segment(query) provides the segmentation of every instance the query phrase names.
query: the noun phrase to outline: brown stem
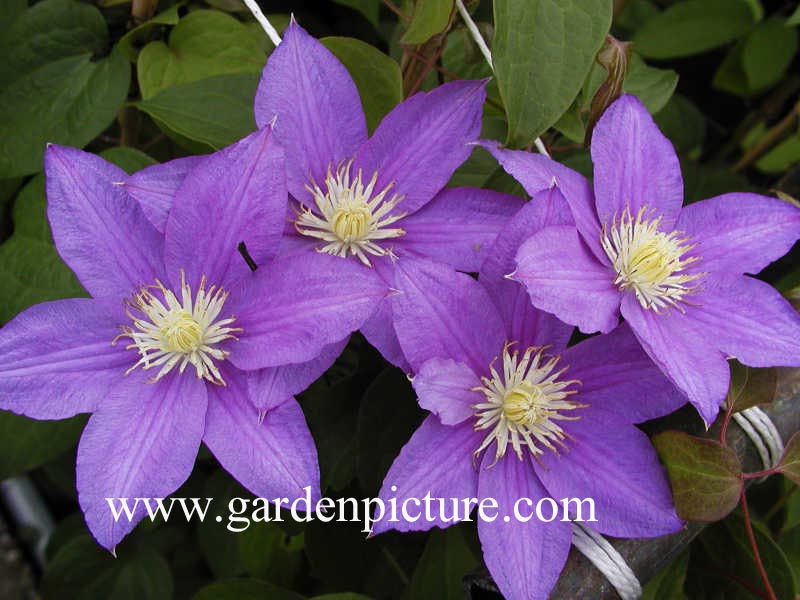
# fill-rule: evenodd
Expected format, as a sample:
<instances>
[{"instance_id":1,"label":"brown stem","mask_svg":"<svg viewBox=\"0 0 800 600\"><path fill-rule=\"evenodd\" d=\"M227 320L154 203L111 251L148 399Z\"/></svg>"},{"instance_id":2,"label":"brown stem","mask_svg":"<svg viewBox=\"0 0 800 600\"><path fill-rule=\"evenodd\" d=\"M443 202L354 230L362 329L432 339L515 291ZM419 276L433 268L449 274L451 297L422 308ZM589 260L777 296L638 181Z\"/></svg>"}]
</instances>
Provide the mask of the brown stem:
<instances>
[{"instance_id":1,"label":"brown stem","mask_svg":"<svg viewBox=\"0 0 800 600\"><path fill-rule=\"evenodd\" d=\"M726 447L726 435L729 424L732 417L734 407L732 402L727 409L722 423L720 428L719 439L720 444Z\"/></svg>"},{"instance_id":2,"label":"brown stem","mask_svg":"<svg viewBox=\"0 0 800 600\"><path fill-rule=\"evenodd\" d=\"M157 8L158 0L132 0L131 7L131 15L134 21L138 23L146 21L153 17Z\"/></svg>"},{"instance_id":3,"label":"brown stem","mask_svg":"<svg viewBox=\"0 0 800 600\"><path fill-rule=\"evenodd\" d=\"M407 15L398 7L390 0L383 0L384 5L386 6L399 17L406 22L410 21L410 17Z\"/></svg>"},{"instance_id":4,"label":"brown stem","mask_svg":"<svg viewBox=\"0 0 800 600\"><path fill-rule=\"evenodd\" d=\"M745 526L747 534L758 570L765 587L766 593L769 600L777 600L760 556L751 522L746 496L745 487L741 486L740 501L742 509Z\"/></svg>"},{"instance_id":5,"label":"brown stem","mask_svg":"<svg viewBox=\"0 0 800 600\"><path fill-rule=\"evenodd\" d=\"M800 111L800 102L798 102L786 116L766 133L758 143L748 150L745 154L732 168L732 172L739 172L745 169L765 154L785 138L789 136L796 125Z\"/></svg>"}]
</instances>

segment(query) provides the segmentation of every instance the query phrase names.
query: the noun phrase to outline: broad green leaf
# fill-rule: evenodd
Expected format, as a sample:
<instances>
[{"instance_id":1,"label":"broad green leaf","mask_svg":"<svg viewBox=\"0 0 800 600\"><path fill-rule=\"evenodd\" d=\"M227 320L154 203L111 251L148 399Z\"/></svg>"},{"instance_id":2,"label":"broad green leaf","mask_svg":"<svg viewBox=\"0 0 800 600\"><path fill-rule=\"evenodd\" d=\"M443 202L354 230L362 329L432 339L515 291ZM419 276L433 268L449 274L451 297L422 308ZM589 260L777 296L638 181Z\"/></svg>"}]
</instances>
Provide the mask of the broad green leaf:
<instances>
[{"instance_id":1,"label":"broad green leaf","mask_svg":"<svg viewBox=\"0 0 800 600\"><path fill-rule=\"evenodd\" d=\"M138 78L143 99L148 100L163 90L176 85L200 80L219 75L242 73L260 73L265 64L265 54L250 30L233 17L218 11L200 10L185 16L171 32L168 45L160 41L151 42L139 54L137 65Z\"/></svg>"},{"instance_id":2,"label":"broad green leaf","mask_svg":"<svg viewBox=\"0 0 800 600\"><path fill-rule=\"evenodd\" d=\"M239 533L227 530L227 512L229 503L233 497L248 498L252 497L240 485L225 472L217 471L206 481L203 489L202 496L208 498L214 498L212 505L215 514L209 516L197 525L197 537L203 558L216 578L233 577L244 573L244 569L239 552ZM222 523L216 520L216 514L223 517Z\"/></svg>"},{"instance_id":3,"label":"broad green leaf","mask_svg":"<svg viewBox=\"0 0 800 600\"><path fill-rule=\"evenodd\" d=\"M255 579L229 579L215 582L203 588L193 596L191 600L304 600L304 596L292 591L278 587L273 584Z\"/></svg>"},{"instance_id":4,"label":"broad green leaf","mask_svg":"<svg viewBox=\"0 0 800 600\"><path fill-rule=\"evenodd\" d=\"M696 106L686 98L676 93L653 118L661 130L672 142L679 153L686 153L701 147L705 138L706 126L706 119Z\"/></svg>"},{"instance_id":5,"label":"broad green leaf","mask_svg":"<svg viewBox=\"0 0 800 600\"><path fill-rule=\"evenodd\" d=\"M717 166L702 165L687 159L681 159L681 166L684 182L684 192L685 202L689 203L713 197L725 193L750 191L757 192L764 191L755 189L742 174L731 173L729 169Z\"/></svg>"},{"instance_id":6,"label":"broad green leaf","mask_svg":"<svg viewBox=\"0 0 800 600\"><path fill-rule=\"evenodd\" d=\"M746 0L686 0L674 4L660 14L648 20L636 34L634 38L635 49L645 57L662 59L693 55L718 47L736 39L747 32L755 21L753 13Z\"/></svg>"},{"instance_id":7,"label":"broad green leaf","mask_svg":"<svg viewBox=\"0 0 800 600\"><path fill-rule=\"evenodd\" d=\"M231 75L222 75L167 88L151 98L137 102L136 106L151 116L165 131L180 143L198 151L213 151L235 142L256 129L253 107L253 99L259 78L256 73L240 73Z\"/></svg>"},{"instance_id":8,"label":"broad green leaf","mask_svg":"<svg viewBox=\"0 0 800 600\"><path fill-rule=\"evenodd\" d=\"M605 0L494 0L494 10L496 33L493 45L493 58L498 85L507 113L509 126L507 143L517 147L525 146L557 121L575 99L609 29L613 3Z\"/></svg>"},{"instance_id":9,"label":"broad green leaf","mask_svg":"<svg viewBox=\"0 0 800 600\"><path fill-rule=\"evenodd\" d=\"M0 35L5 36L7 32L18 18L25 12L28 7L27 0L6 0L0 4Z\"/></svg>"},{"instance_id":10,"label":"broad green leaf","mask_svg":"<svg viewBox=\"0 0 800 600\"><path fill-rule=\"evenodd\" d=\"M750 94L747 79L742 62L742 58L744 46L744 39L735 45L727 54L714 75L712 82L712 88L719 90L735 95L745 97Z\"/></svg>"},{"instance_id":11,"label":"broad green leaf","mask_svg":"<svg viewBox=\"0 0 800 600\"><path fill-rule=\"evenodd\" d=\"M787 444L778 466L777 470L790 479L797 485L800 485L800 432L794 434Z\"/></svg>"},{"instance_id":12,"label":"broad green leaf","mask_svg":"<svg viewBox=\"0 0 800 600\"><path fill-rule=\"evenodd\" d=\"M121 566L114 588L110 597L114 600L171 600L173 596L173 579L169 564L162 556L152 549L142 545L136 549L135 554Z\"/></svg>"},{"instance_id":13,"label":"broad green leaf","mask_svg":"<svg viewBox=\"0 0 800 600\"><path fill-rule=\"evenodd\" d=\"M447 27L454 4L453 0L415 0L413 13L410 25L401 40L401 44L412 45L417 45L425 42L435 35L441 33Z\"/></svg>"},{"instance_id":14,"label":"broad green leaf","mask_svg":"<svg viewBox=\"0 0 800 600\"><path fill-rule=\"evenodd\" d=\"M0 278L4 282L0 289L0 322L6 322L24 309L36 303L70 297L84 296L85 292L69 268L63 262L54 248L46 211L45 186L44 175L40 174L33 178L18 195L13 211L14 233L0 248ZM155 162L144 154L129 148L114 148L101 153L104 157L130 173Z\"/></svg>"},{"instance_id":15,"label":"broad green leaf","mask_svg":"<svg viewBox=\"0 0 800 600\"><path fill-rule=\"evenodd\" d=\"M560 132L570 140L579 144L583 144L585 136L585 124L581 116L580 107L576 101L559 119L554 125L554 128Z\"/></svg>"},{"instance_id":16,"label":"broad green leaf","mask_svg":"<svg viewBox=\"0 0 800 600\"><path fill-rule=\"evenodd\" d=\"M130 79L130 67L121 53L115 51L103 58L97 58L108 44L108 35L103 17L95 7L69 0L46 0L31 8L18 18L1 43L0 51L6 58L0 62L0 115L0 178L20 176L34 173L42 168L42 155L47 142L83 147L109 125L126 98Z\"/></svg>"},{"instance_id":17,"label":"broad green leaf","mask_svg":"<svg viewBox=\"0 0 800 600\"><path fill-rule=\"evenodd\" d=\"M797 51L798 43L798 33L796 29L785 26L784 22L778 19L769 19L759 24L745 39L742 54L742 66L747 79L749 89L751 93L757 92L775 84L781 79Z\"/></svg>"},{"instance_id":18,"label":"broad green leaf","mask_svg":"<svg viewBox=\"0 0 800 600\"><path fill-rule=\"evenodd\" d=\"M698 539L697 550L703 549L705 556L699 557L706 573L721 576L721 586L717 587L715 597L733 600L758 597L752 595L751 589L759 590L763 589L763 584L757 568L742 517L738 513L730 516L723 521L709 526ZM796 585L791 566L786 556L763 525L756 521L752 523L757 546L766 572L777 598L790 600L796 598ZM746 587L737 582L745 582ZM693 551L693 563L696 556ZM707 567L704 562L711 562Z\"/></svg>"},{"instance_id":19,"label":"broad green leaf","mask_svg":"<svg viewBox=\"0 0 800 600\"><path fill-rule=\"evenodd\" d=\"M782 173L792 166L800 161L800 134L796 133L783 141L756 162L756 166L761 172L778 174Z\"/></svg>"},{"instance_id":20,"label":"broad green leaf","mask_svg":"<svg viewBox=\"0 0 800 600\"><path fill-rule=\"evenodd\" d=\"M678 431L667 431L653 437L653 442L663 463L667 468L677 512L682 519L693 521L715 521L721 519L736 507L742 487L741 468L738 458L733 450L713 440L698 438Z\"/></svg>"},{"instance_id":21,"label":"broad green leaf","mask_svg":"<svg viewBox=\"0 0 800 600\"><path fill-rule=\"evenodd\" d=\"M381 0L333 0L338 4L351 8L359 12L377 29L378 29L380 25L379 16L381 4Z\"/></svg>"},{"instance_id":22,"label":"broad green leaf","mask_svg":"<svg viewBox=\"0 0 800 600\"><path fill-rule=\"evenodd\" d=\"M792 14L786 22L786 26L792 27L800 25L800 4Z\"/></svg>"},{"instance_id":23,"label":"broad green leaf","mask_svg":"<svg viewBox=\"0 0 800 600\"><path fill-rule=\"evenodd\" d=\"M653 0L627 0L624 4L623 8L616 16L614 20L614 27L631 33L636 31L642 27L645 22L659 14L659 9Z\"/></svg>"},{"instance_id":24,"label":"broad green leaf","mask_svg":"<svg viewBox=\"0 0 800 600\"><path fill-rule=\"evenodd\" d=\"M110 596L122 562L114 559L112 555L104 549L88 534L82 534L66 543L46 566L41 585L41 593L44 600L56 600L67 598L74 600L107 600Z\"/></svg>"},{"instance_id":25,"label":"broad green leaf","mask_svg":"<svg viewBox=\"0 0 800 600\"><path fill-rule=\"evenodd\" d=\"M53 421L38 421L6 411L0 411L0 480L17 475L40 466L75 446L86 421L86 417L80 416L65 420Z\"/></svg>"},{"instance_id":26,"label":"broad green leaf","mask_svg":"<svg viewBox=\"0 0 800 600\"><path fill-rule=\"evenodd\" d=\"M459 600L464 597L463 577L477 566L477 560L466 543L460 527L452 526L446 529L433 529L404 596L409 600L426 597L448 600Z\"/></svg>"},{"instance_id":27,"label":"broad green leaf","mask_svg":"<svg viewBox=\"0 0 800 600\"><path fill-rule=\"evenodd\" d=\"M371 45L353 38L339 37L327 37L320 40L347 68L358 89L370 131L374 130L383 117L395 106L403 100L402 77L399 65L394 60Z\"/></svg>"},{"instance_id":28,"label":"broad green leaf","mask_svg":"<svg viewBox=\"0 0 800 600\"><path fill-rule=\"evenodd\" d=\"M779 542L780 547L790 564L793 571L796 575L800 573L800 527L796 526L785 531L780 535Z\"/></svg>"},{"instance_id":29,"label":"broad green leaf","mask_svg":"<svg viewBox=\"0 0 800 600\"><path fill-rule=\"evenodd\" d=\"M357 434L358 446L357 473L364 489L370 491L378 491L388 469L401 449L421 422L424 416L417 403L415 394L405 374L400 369L388 368L379 375L365 393L359 413Z\"/></svg>"},{"instance_id":30,"label":"broad green leaf","mask_svg":"<svg viewBox=\"0 0 800 600\"><path fill-rule=\"evenodd\" d=\"M776 394L777 382L777 371L773 368L752 368L732 360L731 365L731 380L726 402L727 406L733 406L734 412L739 412L753 406L772 402Z\"/></svg>"},{"instance_id":31,"label":"broad green leaf","mask_svg":"<svg viewBox=\"0 0 800 600\"><path fill-rule=\"evenodd\" d=\"M687 597L683 589L686 577L690 554L687 549L679 557L649 580L644 587L641 600L687 600Z\"/></svg>"},{"instance_id":32,"label":"broad green leaf","mask_svg":"<svg viewBox=\"0 0 800 600\"><path fill-rule=\"evenodd\" d=\"M628 73L623 86L623 91L637 96L645 105L651 114L656 114L665 106L672 96L678 83L678 75L674 70L651 67L638 55L634 53L631 59Z\"/></svg>"},{"instance_id":33,"label":"broad green leaf","mask_svg":"<svg viewBox=\"0 0 800 600\"><path fill-rule=\"evenodd\" d=\"M139 46L145 43L148 37L156 27L167 25L176 26L180 20L179 13L180 3L177 3L156 15L151 19L135 27L126 33L118 42L117 46L126 56L132 62L136 62L140 50Z\"/></svg>"}]
</instances>

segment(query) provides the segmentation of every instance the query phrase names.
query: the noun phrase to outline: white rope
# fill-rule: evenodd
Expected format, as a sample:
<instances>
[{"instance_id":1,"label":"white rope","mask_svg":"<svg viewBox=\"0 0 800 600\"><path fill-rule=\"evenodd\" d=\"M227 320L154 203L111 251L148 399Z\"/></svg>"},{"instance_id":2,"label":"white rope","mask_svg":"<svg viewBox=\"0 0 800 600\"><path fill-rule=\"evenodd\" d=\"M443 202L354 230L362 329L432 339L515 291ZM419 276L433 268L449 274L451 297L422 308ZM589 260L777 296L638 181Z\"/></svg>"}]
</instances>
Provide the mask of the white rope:
<instances>
[{"instance_id":1,"label":"white rope","mask_svg":"<svg viewBox=\"0 0 800 600\"><path fill-rule=\"evenodd\" d=\"M255 18L262 27L269 38L276 47L281 43L281 38L278 32L263 13L255 0L242 0Z\"/></svg>"},{"instance_id":2,"label":"white rope","mask_svg":"<svg viewBox=\"0 0 800 600\"><path fill-rule=\"evenodd\" d=\"M636 600L642 597L642 587L636 576L625 560L609 542L601 535L577 522L573 522L573 532L572 543L606 578L617 591L622 600Z\"/></svg>"},{"instance_id":3,"label":"white rope","mask_svg":"<svg viewBox=\"0 0 800 600\"><path fill-rule=\"evenodd\" d=\"M491 70L494 72L493 62L491 52L488 47L477 26L465 6L462 0L454 0L459 13L473 39L484 57ZM549 158L550 155L541 139L538 137L533 141L538 151Z\"/></svg>"},{"instance_id":4,"label":"white rope","mask_svg":"<svg viewBox=\"0 0 800 600\"><path fill-rule=\"evenodd\" d=\"M770 469L777 465L781 458L784 448L782 439L773 422L760 407L754 406L733 415L734 420L750 439L758 451L764 470Z\"/></svg>"}]
</instances>

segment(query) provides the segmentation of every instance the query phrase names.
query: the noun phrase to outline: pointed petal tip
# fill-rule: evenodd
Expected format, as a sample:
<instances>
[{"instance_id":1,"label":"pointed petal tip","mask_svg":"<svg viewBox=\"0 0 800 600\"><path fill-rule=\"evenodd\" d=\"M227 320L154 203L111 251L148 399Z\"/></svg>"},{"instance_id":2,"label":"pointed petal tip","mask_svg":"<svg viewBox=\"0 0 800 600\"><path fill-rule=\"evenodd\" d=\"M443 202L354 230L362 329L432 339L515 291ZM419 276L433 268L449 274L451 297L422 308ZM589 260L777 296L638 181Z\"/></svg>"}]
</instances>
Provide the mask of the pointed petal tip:
<instances>
[{"instance_id":1,"label":"pointed petal tip","mask_svg":"<svg viewBox=\"0 0 800 600\"><path fill-rule=\"evenodd\" d=\"M113 557L113 558L117 559L116 546L111 547L113 548L108 549L108 550Z\"/></svg>"}]
</instances>

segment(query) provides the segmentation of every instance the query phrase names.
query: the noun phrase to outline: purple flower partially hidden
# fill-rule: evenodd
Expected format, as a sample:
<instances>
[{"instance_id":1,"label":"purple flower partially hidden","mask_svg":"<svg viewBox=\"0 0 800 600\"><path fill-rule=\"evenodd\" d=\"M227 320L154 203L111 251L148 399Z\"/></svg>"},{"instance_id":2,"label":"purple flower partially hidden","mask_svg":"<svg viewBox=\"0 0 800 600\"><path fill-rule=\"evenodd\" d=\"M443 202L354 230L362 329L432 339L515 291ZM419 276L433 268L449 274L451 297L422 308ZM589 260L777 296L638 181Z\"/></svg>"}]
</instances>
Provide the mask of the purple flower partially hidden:
<instances>
[{"instance_id":1,"label":"purple flower partially hidden","mask_svg":"<svg viewBox=\"0 0 800 600\"><path fill-rule=\"evenodd\" d=\"M520 246L513 278L525 284L533 304L588 332L608 332L618 326L620 312L650 357L692 402L708 425L713 422L729 387L729 356L753 367L800 366L800 317L787 301L768 284L743 274L755 274L788 251L800 235L800 209L785 201L749 193L730 193L682 207L683 189L679 160L670 142L662 135L644 106L633 96L623 96L606 111L594 131L591 150L594 167L594 187L577 173L541 155L502 149L492 142L482 143L531 195L556 186L568 202L576 225L557 225L535 233Z\"/></svg>"},{"instance_id":2,"label":"purple flower partially hidden","mask_svg":"<svg viewBox=\"0 0 800 600\"><path fill-rule=\"evenodd\" d=\"M510 195L471 188L443 189L457 167L468 157L479 134L485 90L483 81L459 81L443 85L429 93L418 93L391 110L369 138L358 91L347 70L335 56L293 21L284 33L283 40L268 59L255 100L256 122L262 126L276 118L275 136L286 149L288 189L294 200L281 253L331 254L371 266L375 276L394 286L394 258L410 256L428 257L464 271L477 271L499 229L522 205L522 200ZM391 303L387 301L360 330L392 363L408 368L394 334Z\"/></svg>"},{"instance_id":3,"label":"purple flower partially hidden","mask_svg":"<svg viewBox=\"0 0 800 600\"><path fill-rule=\"evenodd\" d=\"M597 521L588 524L599 532L618 537L654 537L679 530L682 525L675 512L668 482L650 441L633 423L668 413L686 401L645 354L627 326L566 348L572 328L531 306L521 285L503 278L521 238L545 226L571 221L561 193L555 189L538 194L500 234L479 276L480 282L432 262L419 259L399 262L398 284L403 293L395 298L396 326L400 343L414 371L413 385L421 406L432 412L404 447L387 474L379 495L386 504L394 497L399 507L408 498L494 498L500 507L495 521L478 520L478 529L486 564L503 594L511 600L546 598L564 566L571 542L571 524L565 520L517 522L511 511L521 497L535 504L542 498L593 498ZM453 509L448 499L442 513L433 502L432 521L377 521L372 532L424 530L453 524Z\"/></svg>"},{"instance_id":4,"label":"purple flower partially hidden","mask_svg":"<svg viewBox=\"0 0 800 600\"><path fill-rule=\"evenodd\" d=\"M311 268L299 257L276 258L287 204L283 154L267 127L215 154L196 160L177 191L168 216L145 211L120 183L129 181L124 172L96 156L70 148L49 146L45 158L49 217L57 250L93 298L49 302L26 310L0 330L0 407L38 419L60 419L79 413L93 413L80 440L77 457L78 498L90 530L101 545L111 550L146 514L141 503L132 518L113 519L107 498L158 498L168 496L189 477L202 440L226 469L257 496L297 498L308 485L319 495L319 475L316 451L301 409L293 397L331 365L347 337L374 309L389 290L358 265L324 256L325 268ZM260 268L253 274L236 249L241 241ZM163 225L161 234L147 218Z\"/></svg>"}]
</instances>

